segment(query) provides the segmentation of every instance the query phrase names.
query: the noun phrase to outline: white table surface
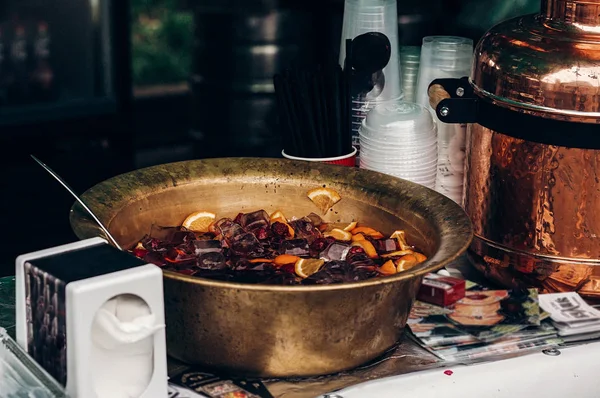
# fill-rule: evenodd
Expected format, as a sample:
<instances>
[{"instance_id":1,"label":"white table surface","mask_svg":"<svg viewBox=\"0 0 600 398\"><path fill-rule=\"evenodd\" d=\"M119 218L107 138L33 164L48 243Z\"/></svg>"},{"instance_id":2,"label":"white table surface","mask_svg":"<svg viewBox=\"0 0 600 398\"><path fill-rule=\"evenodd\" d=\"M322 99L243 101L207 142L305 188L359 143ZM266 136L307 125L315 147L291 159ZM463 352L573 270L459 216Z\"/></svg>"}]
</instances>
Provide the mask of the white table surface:
<instances>
[{"instance_id":1,"label":"white table surface","mask_svg":"<svg viewBox=\"0 0 600 398\"><path fill-rule=\"evenodd\" d=\"M341 390L328 396L332 398L366 398L370 397L385 398L409 397L414 398L518 398L522 397L533 398L600 398L600 341L589 344L560 349L560 355L554 356L538 353L520 357L468 366L461 365L391 377L361 384Z\"/></svg>"}]
</instances>

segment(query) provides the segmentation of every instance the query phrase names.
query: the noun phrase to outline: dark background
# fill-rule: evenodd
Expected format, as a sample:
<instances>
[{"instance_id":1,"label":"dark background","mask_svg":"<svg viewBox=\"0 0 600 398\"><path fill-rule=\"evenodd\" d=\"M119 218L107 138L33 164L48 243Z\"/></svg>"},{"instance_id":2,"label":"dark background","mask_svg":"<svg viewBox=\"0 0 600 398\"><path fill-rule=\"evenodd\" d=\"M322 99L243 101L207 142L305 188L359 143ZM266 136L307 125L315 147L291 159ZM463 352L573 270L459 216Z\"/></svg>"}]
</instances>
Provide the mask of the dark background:
<instances>
[{"instance_id":1,"label":"dark background","mask_svg":"<svg viewBox=\"0 0 600 398\"><path fill-rule=\"evenodd\" d=\"M319 59L338 50L343 8L342 0L148 0L112 0L110 10L95 21L85 1L50 0L43 2L28 0L4 0L0 5L0 21L12 21L17 12L22 19L45 3L52 39L52 66L58 87L71 87L56 93L55 103L34 104L0 102L0 165L3 175L0 209L3 233L0 242L0 276L13 274L16 255L76 240L68 225L68 211L74 200L29 157L33 153L62 175L80 193L106 178L138 168L161 163L198 158L225 156L279 156L280 146L276 135L277 123L270 81L273 73L291 60ZM424 35L459 35L478 39L492 25L508 17L538 11L538 0L399 0L400 46L419 46ZM109 40L99 33L102 29L111 31ZM0 82L8 72L0 66ZM270 53L255 51L270 48Z\"/></svg>"}]
</instances>

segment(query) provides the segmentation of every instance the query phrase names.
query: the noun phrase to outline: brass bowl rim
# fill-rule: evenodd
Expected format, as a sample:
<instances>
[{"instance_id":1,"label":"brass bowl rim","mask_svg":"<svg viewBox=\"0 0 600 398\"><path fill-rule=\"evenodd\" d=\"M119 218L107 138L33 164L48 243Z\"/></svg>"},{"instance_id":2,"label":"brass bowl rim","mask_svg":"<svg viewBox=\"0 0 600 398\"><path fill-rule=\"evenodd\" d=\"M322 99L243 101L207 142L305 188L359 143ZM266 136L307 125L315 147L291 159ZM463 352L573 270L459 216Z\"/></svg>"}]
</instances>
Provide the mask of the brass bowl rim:
<instances>
[{"instance_id":1,"label":"brass bowl rim","mask_svg":"<svg viewBox=\"0 0 600 398\"><path fill-rule=\"evenodd\" d=\"M296 166L309 167L323 172L355 170L356 173L371 175L380 182L398 181L414 190L424 190L428 191L427 197L433 199L437 197L451 207L456 219L453 225L455 230L465 229L469 233L459 236L448 231L442 232L440 236L440 247L447 240L452 238L456 241L461 238L462 244L454 249L453 253L440 260L435 258L439 250L412 271L405 271L393 276L376 277L364 281L324 285L281 285L249 284L214 280L182 274L172 271L161 269L165 278L209 287L235 289L249 291L276 292L295 292L300 293L310 291L348 290L364 287L384 285L414 278L436 271L460 257L469 247L473 238L473 229L470 219L461 207L452 200L433 190L413 182L381 173L369 170L329 164L274 158L216 158L184 161L162 164L139 169L110 178L95 185L81 195L85 202L94 191L109 188L111 184L120 179L129 178L140 173L147 173L162 168L198 162L210 164L226 163L231 161L240 162L248 161L255 162L279 162L292 168ZM77 226L86 222L82 218L77 216L79 206L75 201L70 211L70 224L76 236L82 240L93 236L80 232ZM177 183L178 187L193 183L193 180L186 183ZM440 215L440 221L445 222L444 217ZM434 264L430 264L434 259L438 261ZM97 227L97 233L102 231Z\"/></svg>"}]
</instances>

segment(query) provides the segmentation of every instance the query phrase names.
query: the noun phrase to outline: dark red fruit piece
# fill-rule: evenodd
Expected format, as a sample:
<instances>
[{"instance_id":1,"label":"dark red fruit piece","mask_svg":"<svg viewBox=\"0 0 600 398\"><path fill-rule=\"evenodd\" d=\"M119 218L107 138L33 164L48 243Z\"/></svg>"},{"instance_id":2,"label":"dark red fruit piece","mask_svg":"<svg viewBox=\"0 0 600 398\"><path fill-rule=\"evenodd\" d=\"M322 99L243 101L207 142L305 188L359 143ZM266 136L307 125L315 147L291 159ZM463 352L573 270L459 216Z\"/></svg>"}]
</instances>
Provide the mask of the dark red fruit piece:
<instances>
[{"instance_id":1,"label":"dark red fruit piece","mask_svg":"<svg viewBox=\"0 0 600 398\"><path fill-rule=\"evenodd\" d=\"M160 247L162 242L155 238L151 238L148 244L151 250L156 250Z\"/></svg>"},{"instance_id":2,"label":"dark red fruit piece","mask_svg":"<svg viewBox=\"0 0 600 398\"><path fill-rule=\"evenodd\" d=\"M283 223L279 222L275 222L271 225L271 229L274 235L280 237L285 237L290 236L289 230L287 225Z\"/></svg>"},{"instance_id":3,"label":"dark red fruit piece","mask_svg":"<svg viewBox=\"0 0 600 398\"><path fill-rule=\"evenodd\" d=\"M133 250L133 254L137 257L143 259L146 255L148 252L148 250L140 248L137 248Z\"/></svg>"},{"instance_id":4,"label":"dark red fruit piece","mask_svg":"<svg viewBox=\"0 0 600 398\"><path fill-rule=\"evenodd\" d=\"M295 273L295 264L291 263L293 264L285 264L278 269L284 272L291 273Z\"/></svg>"},{"instance_id":5,"label":"dark red fruit piece","mask_svg":"<svg viewBox=\"0 0 600 398\"><path fill-rule=\"evenodd\" d=\"M351 247L348 253L348 254L353 255L351 254L365 253L364 249L362 247L356 246L352 246L354 247Z\"/></svg>"},{"instance_id":6,"label":"dark red fruit piece","mask_svg":"<svg viewBox=\"0 0 600 398\"><path fill-rule=\"evenodd\" d=\"M318 253L319 253L327 248L330 244L325 238L318 238L311 244L310 249Z\"/></svg>"},{"instance_id":7,"label":"dark red fruit piece","mask_svg":"<svg viewBox=\"0 0 600 398\"><path fill-rule=\"evenodd\" d=\"M263 227L261 228L260 228L255 232L256 236L259 240L264 240L268 238L268 232L267 227Z\"/></svg>"}]
</instances>

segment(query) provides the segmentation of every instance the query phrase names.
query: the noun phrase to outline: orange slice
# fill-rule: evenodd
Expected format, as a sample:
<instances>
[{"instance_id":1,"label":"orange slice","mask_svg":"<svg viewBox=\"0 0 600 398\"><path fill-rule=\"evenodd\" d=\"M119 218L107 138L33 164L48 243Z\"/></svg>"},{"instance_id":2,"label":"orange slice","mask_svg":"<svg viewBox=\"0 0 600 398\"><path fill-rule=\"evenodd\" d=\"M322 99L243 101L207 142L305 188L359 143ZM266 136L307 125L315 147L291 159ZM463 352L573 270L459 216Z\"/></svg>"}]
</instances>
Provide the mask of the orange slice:
<instances>
[{"instance_id":1,"label":"orange slice","mask_svg":"<svg viewBox=\"0 0 600 398\"><path fill-rule=\"evenodd\" d=\"M423 262L427 260L427 257L421 253L417 252L414 252L413 254L416 258L418 262L419 263Z\"/></svg>"},{"instance_id":2,"label":"orange slice","mask_svg":"<svg viewBox=\"0 0 600 398\"><path fill-rule=\"evenodd\" d=\"M333 222L331 223L326 223L326 227L324 231L326 233L331 231L334 229L339 229L347 231L346 228L349 225L346 223Z\"/></svg>"},{"instance_id":3,"label":"orange slice","mask_svg":"<svg viewBox=\"0 0 600 398\"><path fill-rule=\"evenodd\" d=\"M249 262L252 263L271 263L275 260L272 259L262 258L257 258L253 259L250 259Z\"/></svg>"},{"instance_id":4,"label":"orange slice","mask_svg":"<svg viewBox=\"0 0 600 398\"><path fill-rule=\"evenodd\" d=\"M318 272L325 262L320 259L306 259L300 258L295 264L295 272L299 277L306 278L315 273Z\"/></svg>"},{"instance_id":5,"label":"orange slice","mask_svg":"<svg viewBox=\"0 0 600 398\"><path fill-rule=\"evenodd\" d=\"M283 213L280 211L278 210L276 211L270 215L270 222L272 223L275 221L284 220L283 222L287 223L287 219Z\"/></svg>"},{"instance_id":6,"label":"orange slice","mask_svg":"<svg viewBox=\"0 0 600 398\"><path fill-rule=\"evenodd\" d=\"M188 215L182 224L182 226L191 231L196 232L209 232L210 227L216 219L216 215L213 213L205 211L199 211Z\"/></svg>"},{"instance_id":7,"label":"orange slice","mask_svg":"<svg viewBox=\"0 0 600 398\"><path fill-rule=\"evenodd\" d=\"M396 260L395 265L396 263L396 271L399 272L405 271L410 269L417 265L419 262L414 254L407 254Z\"/></svg>"},{"instance_id":8,"label":"orange slice","mask_svg":"<svg viewBox=\"0 0 600 398\"><path fill-rule=\"evenodd\" d=\"M390 253L382 254L381 256L382 258L386 258L399 257L411 254L413 254L413 251L411 250L402 250L398 251L395 251Z\"/></svg>"},{"instance_id":9,"label":"orange slice","mask_svg":"<svg viewBox=\"0 0 600 398\"><path fill-rule=\"evenodd\" d=\"M300 257L292 255L287 254L283 254L278 256L273 260L273 263L279 266L280 266L288 264L295 264L300 258Z\"/></svg>"},{"instance_id":10,"label":"orange slice","mask_svg":"<svg viewBox=\"0 0 600 398\"><path fill-rule=\"evenodd\" d=\"M330 208L341 200L341 197L338 192L330 188L315 188L307 192L307 195L312 202L321 210L324 216Z\"/></svg>"},{"instance_id":11,"label":"orange slice","mask_svg":"<svg viewBox=\"0 0 600 398\"><path fill-rule=\"evenodd\" d=\"M372 258L373 259L378 258L378 254L375 248L372 243L365 239L366 240L362 240L354 241L351 246L358 246L363 248L368 257Z\"/></svg>"},{"instance_id":12,"label":"orange slice","mask_svg":"<svg viewBox=\"0 0 600 398\"><path fill-rule=\"evenodd\" d=\"M405 231L401 230L397 230L389 237L392 239L396 239L399 245L400 250L409 250L413 248L407 244L406 239Z\"/></svg>"},{"instance_id":13,"label":"orange slice","mask_svg":"<svg viewBox=\"0 0 600 398\"><path fill-rule=\"evenodd\" d=\"M357 222L355 221L353 221L344 228L343 227L344 231L348 231L350 232L357 227Z\"/></svg>"},{"instance_id":14,"label":"orange slice","mask_svg":"<svg viewBox=\"0 0 600 398\"><path fill-rule=\"evenodd\" d=\"M381 239L385 236L378 231L372 228L368 227L357 227L352 230L352 234L355 234L362 233L371 237L375 239Z\"/></svg>"},{"instance_id":15,"label":"orange slice","mask_svg":"<svg viewBox=\"0 0 600 398\"><path fill-rule=\"evenodd\" d=\"M378 272L384 275L392 275L396 273L396 266L392 260L388 260L388 261L384 263L380 268L379 266Z\"/></svg>"},{"instance_id":16,"label":"orange slice","mask_svg":"<svg viewBox=\"0 0 600 398\"><path fill-rule=\"evenodd\" d=\"M332 237L337 240L342 241L351 241L352 239L352 234L349 232L342 229L336 228L331 230L331 231L324 234L325 237Z\"/></svg>"},{"instance_id":17,"label":"orange slice","mask_svg":"<svg viewBox=\"0 0 600 398\"><path fill-rule=\"evenodd\" d=\"M354 234L356 235L352 235L352 241L361 241L366 240L363 234Z\"/></svg>"}]
</instances>

